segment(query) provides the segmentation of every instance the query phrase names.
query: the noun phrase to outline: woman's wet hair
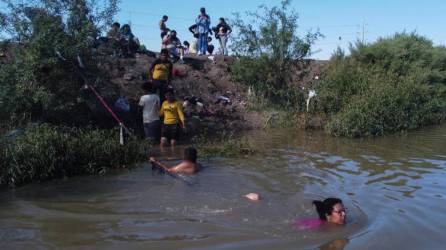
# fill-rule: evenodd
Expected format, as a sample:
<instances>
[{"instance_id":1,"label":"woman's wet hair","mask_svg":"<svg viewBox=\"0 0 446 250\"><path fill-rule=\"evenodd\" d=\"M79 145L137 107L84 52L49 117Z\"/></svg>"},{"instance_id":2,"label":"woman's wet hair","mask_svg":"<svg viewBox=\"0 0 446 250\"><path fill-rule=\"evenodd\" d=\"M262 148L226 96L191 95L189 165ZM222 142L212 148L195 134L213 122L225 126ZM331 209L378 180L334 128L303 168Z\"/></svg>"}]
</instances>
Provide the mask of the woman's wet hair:
<instances>
[{"instance_id":1,"label":"woman's wet hair","mask_svg":"<svg viewBox=\"0 0 446 250\"><path fill-rule=\"evenodd\" d=\"M195 148L191 147L187 147L186 149L185 147L184 154L184 160L188 160L195 163L197 159L197 150Z\"/></svg>"},{"instance_id":2,"label":"woman's wet hair","mask_svg":"<svg viewBox=\"0 0 446 250\"><path fill-rule=\"evenodd\" d=\"M168 16L167 15L163 15L162 19L164 20L168 20Z\"/></svg>"},{"instance_id":3,"label":"woman's wet hair","mask_svg":"<svg viewBox=\"0 0 446 250\"><path fill-rule=\"evenodd\" d=\"M338 204L338 203L342 204L342 200L337 198L328 198L322 201L316 200L314 200L313 203L315 206L320 219L326 221L327 219L327 215L331 215L334 205Z\"/></svg>"}]
</instances>

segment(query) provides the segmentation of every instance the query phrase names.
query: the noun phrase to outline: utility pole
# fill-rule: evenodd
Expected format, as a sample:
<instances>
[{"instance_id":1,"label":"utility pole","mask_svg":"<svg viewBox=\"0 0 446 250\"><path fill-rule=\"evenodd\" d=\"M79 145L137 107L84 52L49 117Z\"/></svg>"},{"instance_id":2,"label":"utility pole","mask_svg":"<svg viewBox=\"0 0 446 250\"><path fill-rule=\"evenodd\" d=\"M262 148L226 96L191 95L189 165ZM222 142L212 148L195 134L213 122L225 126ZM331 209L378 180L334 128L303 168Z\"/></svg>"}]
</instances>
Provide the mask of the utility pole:
<instances>
[{"instance_id":1,"label":"utility pole","mask_svg":"<svg viewBox=\"0 0 446 250\"><path fill-rule=\"evenodd\" d=\"M367 23L366 25L365 20L363 17L362 24L362 44L366 43L365 42L365 30Z\"/></svg>"}]
</instances>

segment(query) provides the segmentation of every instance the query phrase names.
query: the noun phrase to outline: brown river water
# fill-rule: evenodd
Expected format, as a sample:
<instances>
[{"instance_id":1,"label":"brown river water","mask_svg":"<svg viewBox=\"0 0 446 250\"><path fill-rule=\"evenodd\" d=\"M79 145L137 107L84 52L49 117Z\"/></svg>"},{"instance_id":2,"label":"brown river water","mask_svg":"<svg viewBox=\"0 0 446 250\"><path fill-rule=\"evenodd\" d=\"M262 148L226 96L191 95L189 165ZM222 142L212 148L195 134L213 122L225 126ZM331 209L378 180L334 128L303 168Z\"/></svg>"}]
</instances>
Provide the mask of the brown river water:
<instances>
[{"instance_id":1,"label":"brown river water","mask_svg":"<svg viewBox=\"0 0 446 250\"><path fill-rule=\"evenodd\" d=\"M221 249L445 249L446 241L446 125L413 132L407 135L362 139L333 138L318 132L283 130L252 132L246 136L258 147L259 154L236 158L220 158L200 159L205 169L194 177L175 177L153 173L147 164L101 177L80 177L29 185L13 190L0 191L0 249ZM291 225L295 219L317 217L310 201L330 196L342 198L347 209L348 218L346 226L326 226L311 230L299 230ZM181 158L181 147L175 151L160 156L170 163L178 162L168 158ZM250 202L242 196L250 192L258 192L264 198L259 202Z\"/></svg>"}]
</instances>

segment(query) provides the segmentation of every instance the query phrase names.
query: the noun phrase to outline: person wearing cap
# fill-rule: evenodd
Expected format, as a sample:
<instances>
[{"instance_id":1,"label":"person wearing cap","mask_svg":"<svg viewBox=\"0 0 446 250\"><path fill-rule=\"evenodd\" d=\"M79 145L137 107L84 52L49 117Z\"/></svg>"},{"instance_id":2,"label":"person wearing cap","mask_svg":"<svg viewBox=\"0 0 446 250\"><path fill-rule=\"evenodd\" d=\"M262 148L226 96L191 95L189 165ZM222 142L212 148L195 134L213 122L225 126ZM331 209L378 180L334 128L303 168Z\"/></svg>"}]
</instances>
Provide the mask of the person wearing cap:
<instances>
[{"instance_id":1,"label":"person wearing cap","mask_svg":"<svg viewBox=\"0 0 446 250\"><path fill-rule=\"evenodd\" d=\"M205 55L207 51L207 40L208 34L212 33L210 29L210 25L211 21L209 15L206 14L206 10L202 7L200 10L200 14L196 19L196 23L198 31L198 45L199 55Z\"/></svg>"},{"instance_id":2,"label":"person wearing cap","mask_svg":"<svg viewBox=\"0 0 446 250\"><path fill-rule=\"evenodd\" d=\"M182 110L182 104L175 99L173 88L168 88L165 93L166 100L162 104L160 111L160 117L163 117L163 121L161 133L161 146L162 148L167 145L170 140L171 148L175 146L177 141L178 141L181 130L180 125L184 130L186 129L185 122L185 118L184 114Z\"/></svg>"}]
</instances>

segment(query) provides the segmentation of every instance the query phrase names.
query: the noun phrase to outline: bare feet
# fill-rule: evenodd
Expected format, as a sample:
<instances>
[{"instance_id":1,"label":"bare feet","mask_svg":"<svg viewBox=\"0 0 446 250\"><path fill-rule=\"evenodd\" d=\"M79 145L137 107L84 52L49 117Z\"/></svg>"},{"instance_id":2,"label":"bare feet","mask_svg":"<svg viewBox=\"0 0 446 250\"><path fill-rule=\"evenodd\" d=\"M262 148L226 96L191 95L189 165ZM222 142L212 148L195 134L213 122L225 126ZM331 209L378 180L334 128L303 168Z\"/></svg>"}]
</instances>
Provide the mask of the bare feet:
<instances>
[{"instance_id":1,"label":"bare feet","mask_svg":"<svg viewBox=\"0 0 446 250\"><path fill-rule=\"evenodd\" d=\"M246 194L245 197L250 200L253 201L259 201L260 199L260 195L256 193L248 193L250 194Z\"/></svg>"}]
</instances>

